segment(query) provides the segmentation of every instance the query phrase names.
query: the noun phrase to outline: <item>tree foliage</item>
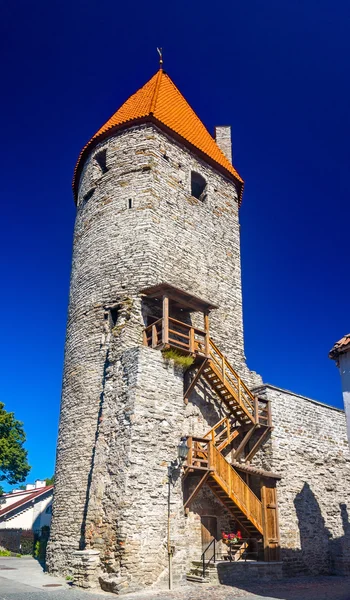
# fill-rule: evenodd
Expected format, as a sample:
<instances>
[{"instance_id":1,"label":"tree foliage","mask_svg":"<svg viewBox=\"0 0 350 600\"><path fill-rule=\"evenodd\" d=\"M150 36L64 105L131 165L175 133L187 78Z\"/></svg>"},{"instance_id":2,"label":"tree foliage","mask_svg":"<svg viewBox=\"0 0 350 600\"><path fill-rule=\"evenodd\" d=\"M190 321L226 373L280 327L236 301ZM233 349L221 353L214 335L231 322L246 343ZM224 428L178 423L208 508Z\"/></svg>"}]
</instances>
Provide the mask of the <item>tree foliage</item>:
<instances>
[{"instance_id":1,"label":"tree foliage","mask_svg":"<svg viewBox=\"0 0 350 600\"><path fill-rule=\"evenodd\" d=\"M0 481L6 481L11 485L22 482L25 480L31 468L28 463L27 458L27 451L23 448L26 438L22 423L16 419L14 413L5 411L5 405L0 402ZM2 492L1 485L0 487L0 495Z\"/></svg>"},{"instance_id":2,"label":"tree foliage","mask_svg":"<svg viewBox=\"0 0 350 600\"><path fill-rule=\"evenodd\" d=\"M54 478L55 480L54 474L52 477L48 478L46 478L45 483L46 481L46 486L49 486L54 484Z\"/></svg>"}]
</instances>

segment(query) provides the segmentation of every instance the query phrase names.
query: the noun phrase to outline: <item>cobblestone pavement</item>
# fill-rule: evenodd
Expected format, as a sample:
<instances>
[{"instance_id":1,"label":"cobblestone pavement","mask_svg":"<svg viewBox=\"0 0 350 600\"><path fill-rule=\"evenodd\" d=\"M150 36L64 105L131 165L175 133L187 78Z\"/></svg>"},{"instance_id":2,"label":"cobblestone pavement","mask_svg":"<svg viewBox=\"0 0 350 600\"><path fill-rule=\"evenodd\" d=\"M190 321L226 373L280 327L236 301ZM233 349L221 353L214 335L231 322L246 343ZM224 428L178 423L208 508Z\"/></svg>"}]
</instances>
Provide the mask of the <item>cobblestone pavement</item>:
<instances>
[{"instance_id":1,"label":"cobblestone pavement","mask_svg":"<svg viewBox=\"0 0 350 600\"><path fill-rule=\"evenodd\" d=\"M271 583L249 584L242 584L238 587L204 584L188 584L171 591L159 591L149 590L123 596L125 600L248 600L350 600L350 577L306 577L302 578L285 579ZM64 578L56 578L44 573L39 563L33 559L0 558L0 600L93 600L116 599L116 594L98 593L87 592L70 586Z\"/></svg>"},{"instance_id":2,"label":"cobblestone pavement","mask_svg":"<svg viewBox=\"0 0 350 600\"><path fill-rule=\"evenodd\" d=\"M225 586L214 586L197 584L185 586L172 591L150 591L122 596L126 600L251 600L350 600L350 577L320 577L316 578L296 578L273 583L247 586L237 588ZM35 589L31 586L0 577L0 600L102 600L106 598L116 598L115 594L99 594L70 589L55 589L45 590Z\"/></svg>"}]
</instances>

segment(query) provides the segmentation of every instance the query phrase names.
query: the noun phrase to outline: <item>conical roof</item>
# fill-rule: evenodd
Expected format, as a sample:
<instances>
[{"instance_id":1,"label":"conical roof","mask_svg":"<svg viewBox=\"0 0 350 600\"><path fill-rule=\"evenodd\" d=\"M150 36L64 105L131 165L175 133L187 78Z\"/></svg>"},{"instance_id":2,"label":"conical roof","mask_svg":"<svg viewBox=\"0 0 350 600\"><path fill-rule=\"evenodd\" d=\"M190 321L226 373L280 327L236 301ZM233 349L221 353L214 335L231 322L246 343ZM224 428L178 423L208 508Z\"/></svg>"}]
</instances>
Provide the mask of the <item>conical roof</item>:
<instances>
[{"instance_id":1,"label":"conical roof","mask_svg":"<svg viewBox=\"0 0 350 600\"><path fill-rule=\"evenodd\" d=\"M240 191L242 195L243 185L243 180L219 147L216 142L170 78L161 68L147 83L128 99L98 131L83 148L76 165L73 182L73 189L76 195L81 170L86 156L94 146L116 129L129 126L135 122L153 121L160 126L164 126L166 130L174 133L191 148L198 151L202 157L210 162L240 183Z\"/></svg>"}]
</instances>

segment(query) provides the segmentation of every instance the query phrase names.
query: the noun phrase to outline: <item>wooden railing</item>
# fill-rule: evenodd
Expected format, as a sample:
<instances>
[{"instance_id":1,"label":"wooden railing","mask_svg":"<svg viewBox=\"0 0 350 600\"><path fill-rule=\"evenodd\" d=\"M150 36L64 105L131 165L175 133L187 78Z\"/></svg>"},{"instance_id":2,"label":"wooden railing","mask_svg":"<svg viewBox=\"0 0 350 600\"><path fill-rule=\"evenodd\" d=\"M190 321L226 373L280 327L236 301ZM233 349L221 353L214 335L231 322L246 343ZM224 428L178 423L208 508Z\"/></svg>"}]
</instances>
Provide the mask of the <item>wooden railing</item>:
<instances>
[{"instance_id":1,"label":"wooden railing","mask_svg":"<svg viewBox=\"0 0 350 600\"><path fill-rule=\"evenodd\" d=\"M162 318L145 328L143 336L144 341L144 345L155 348L161 344L170 346L191 354L198 354L204 356L209 352L209 337L204 330L178 320L172 317Z\"/></svg>"},{"instance_id":2,"label":"wooden railing","mask_svg":"<svg viewBox=\"0 0 350 600\"><path fill-rule=\"evenodd\" d=\"M189 452L188 451L187 465L197 470L208 470L210 474L230 498L253 524L260 533L263 533L262 515L262 505L259 499L231 465L215 447L213 442L199 437L188 438Z\"/></svg>"},{"instance_id":3,"label":"wooden railing","mask_svg":"<svg viewBox=\"0 0 350 600\"><path fill-rule=\"evenodd\" d=\"M192 467L197 470L207 470L212 478L217 482L227 495L238 507L253 524L260 533L263 533L262 510L262 503L254 493L216 447L212 441L204 438L196 437L190 437L188 440L189 450L187 462L187 467Z\"/></svg>"},{"instance_id":4,"label":"wooden railing","mask_svg":"<svg viewBox=\"0 0 350 600\"><path fill-rule=\"evenodd\" d=\"M259 424L264 425L262 426L272 427L271 405L269 400L261 399L263 398L259 398L257 399L258 403L258 416Z\"/></svg>"},{"instance_id":5,"label":"wooden railing","mask_svg":"<svg viewBox=\"0 0 350 600\"><path fill-rule=\"evenodd\" d=\"M145 328L143 333L143 337L144 345L155 348L162 343L162 327L163 319L159 319L153 323Z\"/></svg>"},{"instance_id":6,"label":"wooden railing","mask_svg":"<svg viewBox=\"0 0 350 600\"><path fill-rule=\"evenodd\" d=\"M227 383L235 393L238 404L243 405L245 409L249 412L255 422L258 422L258 406L257 401L252 393L235 371L224 355L222 353L217 347L210 337L209 345L210 351L210 357L213 362L214 366L224 385Z\"/></svg>"},{"instance_id":7,"label":"wooden railing","mask_svg":"<svg viewBox=\"0 0 350 600\"><path fill-rule=\"evenodd\" d=\"M225 490L227 494L236 504L240 509L261 533L263 533L262 514L262 506L261 502L232 466L228 462L218 450L210 443L208 449L208 467L213 470L212 476L217 480L221 487Z\"/></svg>"},{"instance_id":8,"label":"wooden railing","mask_svg":"<svg viewBox=\"0 0 350 600\"><path fill-rule=\"evenodd\" d=\"M238 436L239 434L238 430L236 429L231 430L231 423L229 417L224 417L209 430L203 437L212 441L219 451L221 451L232 442L234 438Z\"/></svg>"}]
</instances>

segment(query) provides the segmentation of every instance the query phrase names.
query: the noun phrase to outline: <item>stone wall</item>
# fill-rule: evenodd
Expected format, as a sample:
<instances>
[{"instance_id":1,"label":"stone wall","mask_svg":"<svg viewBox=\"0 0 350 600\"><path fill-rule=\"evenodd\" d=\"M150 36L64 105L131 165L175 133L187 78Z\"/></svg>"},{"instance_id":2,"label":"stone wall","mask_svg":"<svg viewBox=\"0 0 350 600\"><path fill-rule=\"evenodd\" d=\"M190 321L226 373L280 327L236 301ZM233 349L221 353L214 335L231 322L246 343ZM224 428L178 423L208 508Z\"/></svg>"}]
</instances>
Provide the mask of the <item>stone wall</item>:
<instances>
[{"instance_id":1,"label":"stone wall","mask_svg":"<svg viewBox=\"0 0 350 600\"><path fill-rule=\"evenodd\" d=\"M278 494L282 557L286 574L306 573L317 574L337 572L350 573L350 526L349 522L350 500L350 452L347 440L345 416L343 411L320 403L285 390L268 385L254 391L271 401L273 424L274 428L269 441L253 462L282 475L282 478L278 485Z\"/></svg>"},{"instance_id":2,"label":"stone wall","mask_svg":"<svg viewBox=\"0 0 350 600\"><path fill-rule=\"evenodd\" d=\"M72 573L73 551L89 548L100 550L102 586L123 589L127 575L129 590L166 579L167 555L164 545L166 509L166 463L176 456L176 448L181 435L195 428L183 403L183 376L171 366L166 366L160 353L142 347L144 312L140 290L164 281L218 304L211 317L211 335L248 382L261 383L260 378L246 368L243 345L238 206L235 185L150 124L131 128L105 141L94 150L86 162L80 183L75 231L56 471L52 526L47 561L50 572ZM175 528L174 571L181 580L187 563L186 522L181 512ZM200 173L207 180L207 199L203 202L191 196L191 170ZM182 493L180 485L174 487L172 512L181 510ZM103 173L94 157L105 149L107 172ZM200 434L205 423L199 419L197 427Z\"/></svg>"},{"instance_id":3,"label":"stone wall","mask_svg":"<svg viewBox=\"0 0 350 600\"><path fill-rule=\"evenodd\" d=\"M176 458L177 446L182 434L204 434L222 415L208 390L197 390L186 407L183 402L183 372L172 363L167 363L160 352L142 346L145 308L140 290L164 281L218 305L211 317L211 336L249 386L261 385L261 378L248 370L244 359L238 212L238 201L235 185L151 125L132 128L104 141L87 159L81 179L76 220L55 483L53 515L47 562L50 571L69 575L78 569L84 585L93 585L97 576L103 589L123 592L167 584L168 462ZM334 566L335 557L342 555L342 569L347 565L349 466L349 450L345 440L344 413L267 385L259 391L271 398L274 427L272 437L254 461L283 475L279 490L283 555L290 572L302 571L325 572ZM183 493L179 477L171 488L170 519L171 543L174 547L174 581L181 581L191 560L200 552L200 516L215 510L219 516L219 529L229 527L229 516L206 489L199 494L187 519L183 512ZM191 196L191 170L200 173L207 181L207 199L203 202ZM98 552L85 577L83 561L74 551L88 549ZM102 173L95 156L106 149L107 172Z\"/></svg>"},{"instance_id":4,"label":"stone wall","mask_svg":"<svg viewBox=\"0 0 350 600\"><path fill-rule=\"evenodd\" d=\"M143 321L141 308L140 289L165 281L216 302L220 307L213 316L211 328L214 338L249 376L244 362L237 192L234 185L151 125L132 128L107 140L94 150L85 165L80 184L75 231L59 435L58 442L52 533L48 554L48 564L52 570L69 570L67 559L72 550L84 547L85 541L84 523L89 502L86 491L90 486L95 453L96 435L109 360L108 356L110 336L119 334L120 349L137 347L142 344ZM202 202L190 196L191 169L200 172L208 181L207 200ZM106 310L112 304L118 304L119 318L112 334ZM102 150L106 150L107 172L103 174L94 157ZM60 507L69 505L69 515Z\"/></svg>"}]
</instances>

